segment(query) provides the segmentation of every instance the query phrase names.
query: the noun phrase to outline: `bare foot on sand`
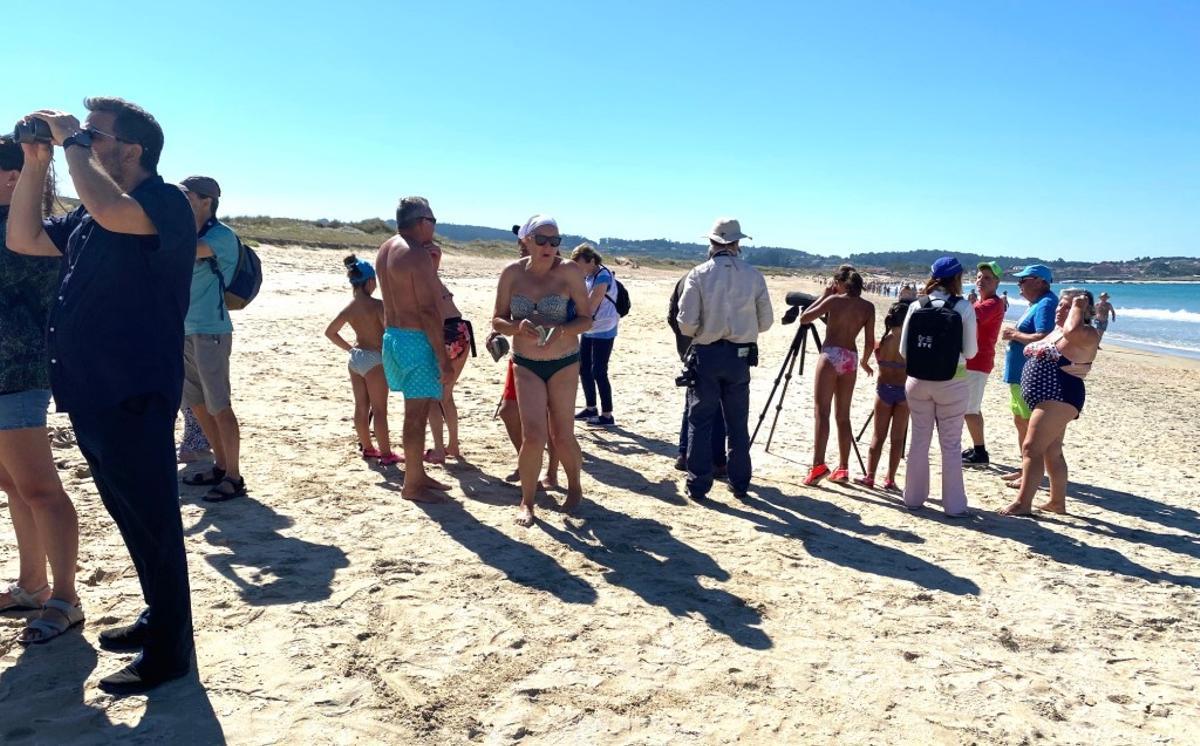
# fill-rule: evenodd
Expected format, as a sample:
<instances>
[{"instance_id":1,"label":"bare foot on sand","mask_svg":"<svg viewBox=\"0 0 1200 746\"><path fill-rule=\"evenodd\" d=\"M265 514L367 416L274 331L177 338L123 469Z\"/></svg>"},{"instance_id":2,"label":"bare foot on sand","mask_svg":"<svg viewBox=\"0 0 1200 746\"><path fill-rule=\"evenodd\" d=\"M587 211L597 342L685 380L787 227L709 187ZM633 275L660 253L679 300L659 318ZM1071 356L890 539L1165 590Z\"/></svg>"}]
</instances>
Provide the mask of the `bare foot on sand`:
<instances>
[{"instance_id":1,"label":"bare foot on sand","mask_svg":"<svg viewBox=\"0 0 1200 746\"><path fill-rule=\"evenodd\" d=\"M447 491L452 490L450 486L433 479L427 475L416 485L421 488L439 491Z\"/></svg>"},{"instance_id":2,"label":"bare foot on sand","mask_svg":"<svg viewBox=\"0 0 1200 746\"><path fill-rule=\"evenodd\" d=\"M441 503L446 501L446 497L438 492L423 487L415 490L412 493L402 490L401 495L404 499L420 503Z\"/></svg>"},{"instance_id":3,"label":"bare foot on sand","mask_svg":"<svg viewBox=\"0 0 1200 746\"><path fill-rule=\"evenodd\" d=\"M517 524L523 527L527 527L532 526L535 522L535 518L532 506L527 506L523 504L519 506L518 516L514 519Z\"/></svg>"},{"instance_id":4,"label":"bare foot on sand","mask_svg":"<svg viewBox=\"0 0 1200 746\"><path fill-rule=\"evenodd\" d=\"M1006 481L1019 481L1022 475L1021 471L1017 471L1007 474L1001 476L1002 479Z\"/></svg>"},{"instance_id":5,"label":"bare foot on sand","mask_svg":"<svg viewBox=\"0 0 1200 746\"><path fill-rule=\"evenodd\" d=\"M539 484L542 488L547 490L560 488L556 476L548 475L540 480Z\"/></svg>"},{"instance_id":6,"label":"bare foot on sand","mask_svg":"<svg viewBox=\"0 0 1200 746\"><path fill-rule=\"evenodd\" d=\"M1038 510L1064 515L1067 513L1065 505L1065 501L1060 503L1052 501L1048 501L1036 506Z\"/></svg>"},{"instance_id":7,"label":"bare foot on sand","mask_svg":"<svg viewBox=\"0 0 1200 746\"><path fill-rule=\"evenodd\" d=\"M999 511L1001 515L1019 516L1025 516L1032 515L1032 510L1030 506L1025 506L1019 500L1012 503L1000 511Z\"/></svg>"},{"instance_id":8,"label":"bare foot on sand","mask_svg":"<svg viewBox=\"0 0 1200 746\"><path fill-rule=\"evenodd\" d=\"M446 456L453 458L457 460L462 460L462 456L460 448L458 444L447 444L444 450Z\"/></svg>"},{"instance_id":9,"label":"bare foot on sand","mask_svg":"<svg viewBox=\"0 0 1200 746\"><path fill-rule=\"evenodd\" d=\"M569 514L573 514L580 504L582 500L582 490L574 492L568 490L568 495L561 507L562 512Z\"/></svg>"}]
</instances>

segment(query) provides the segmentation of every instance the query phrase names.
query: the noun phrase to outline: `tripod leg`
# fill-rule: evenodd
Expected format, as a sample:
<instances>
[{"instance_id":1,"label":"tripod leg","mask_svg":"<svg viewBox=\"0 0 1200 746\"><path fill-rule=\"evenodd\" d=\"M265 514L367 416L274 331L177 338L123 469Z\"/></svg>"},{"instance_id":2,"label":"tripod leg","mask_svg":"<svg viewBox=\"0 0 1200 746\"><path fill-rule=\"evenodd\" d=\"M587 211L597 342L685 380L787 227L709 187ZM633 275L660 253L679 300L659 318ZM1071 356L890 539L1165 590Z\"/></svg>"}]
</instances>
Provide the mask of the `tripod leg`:
<instances>
[{"instance_id":1,"label":"tripod leg","mask_svg":"<svg viewBox=\"0 0 1200 746\"><path fill-rule=\"evenodd\" d=\"M779 398L765 446L764 451L769 452L775 430L783 407L783 403L789 386L797 356L792 354L790 363Z\"/></svg>"},{"instance_id":2,"label":"tripod leg","mask_svg":"<svg viewBox=\"0 0 1200 746\"><path fill-rule=\"evenodd\" d=\"M862 437L872 421L874 412L872 411L864 423L858 434L854 439L856 443L861 440Z\"/></svg>"},{"instance_id":3,"label":"tripod leg","mask_svg":"<svg viewBox=\"0 0 1200 746\"><path fill-rule=\"evenodd\" d=\"M798 330L780 367L779 373L776 377L771 391L760 415L750 441L752 446L756 438L781 382L784 378L786 372L787 377L790 381L792 367L794 363L795 357L800 345L800 330ZM782 395L779 403L782 404Z\"/></svg>"}]
</instances>

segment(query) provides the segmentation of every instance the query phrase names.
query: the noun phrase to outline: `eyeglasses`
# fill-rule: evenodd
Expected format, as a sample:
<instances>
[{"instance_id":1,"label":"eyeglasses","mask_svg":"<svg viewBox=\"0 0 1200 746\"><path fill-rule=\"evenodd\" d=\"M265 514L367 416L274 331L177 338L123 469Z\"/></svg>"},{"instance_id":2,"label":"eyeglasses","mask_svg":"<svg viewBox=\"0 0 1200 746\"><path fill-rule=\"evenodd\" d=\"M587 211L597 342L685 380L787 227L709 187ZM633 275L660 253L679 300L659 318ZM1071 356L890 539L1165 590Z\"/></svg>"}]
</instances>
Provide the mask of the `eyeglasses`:
<instances>
[{"instance_id":1,"label":"eyeglasses","mask_svg":"<svg viewBox=\"0 0 1200 746\"><path fill-rule=\"evenodd\" d=\"M1028 281L1030 281L1037 278L1031 277L1022 277L1024 278L1019 278L1017 283L1019 286L1022 285Z\"/></svg>"},{"instance_id":2,"label":"eyeglasses","mask_svg":"<svg viewBox=\"0 0 1200 746\"><path fill-rule=\"evenodd\" d=\"M537 246L545 246L548 244L553 247L560 247L562 240L562 236L547 236L538 234L533 237Z\"/></svg>"},{"instance_id":3,"label":"eyeglasses","mask_svg":"<svg viewBox=\"0 0 1200 746\"><path fill-rule=\"evenodd\" d=\"M122 138L114 134L108 133L94 127L90 127L83 130L85 132L94 139L99 136L108 138L128 144L138 144L133 141Z\"/></svg>"},{"instance_id":4,"label":"eyeglasses","mask_svg":"<svg viewBox=\"0 0 1200 746\"><path fill-rule=\"evenodd\" d=\"M435 218L429 217L421 217L420 220L424 220L429 222L432 224L436 225L437 221Z\"/></svg>"}]
</instances>

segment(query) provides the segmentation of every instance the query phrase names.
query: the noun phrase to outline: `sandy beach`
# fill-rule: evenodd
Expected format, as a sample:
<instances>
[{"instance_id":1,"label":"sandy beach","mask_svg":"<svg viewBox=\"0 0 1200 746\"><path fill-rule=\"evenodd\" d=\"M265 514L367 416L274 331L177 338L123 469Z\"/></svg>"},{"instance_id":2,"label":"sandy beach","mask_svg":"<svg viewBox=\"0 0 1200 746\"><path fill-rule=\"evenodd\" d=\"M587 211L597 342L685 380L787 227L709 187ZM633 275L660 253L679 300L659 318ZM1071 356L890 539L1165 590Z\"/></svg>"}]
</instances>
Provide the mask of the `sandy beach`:
<instances>
[{"instance_id":1,"label":"sandy beach","mask_svg":"<svg viewBox=\"0 0 1200 746\"><path fill-rule=\"evenodd\" d=\"M1001 743L1195 743L1200 720L1200 593L1200 363L1105 345L1088 380L1088 407L1067 433L1070 516L1015 520L995 514L1013 498L998 477L1017 465L1017 445L998 369L984 399L993 469L966 473L972 518L946 521L938 505L910 514L895 496L856 487L800 485L811 458L812 373L792 378L769 454L762 449L773 410L753 451L755 477L749 498L739 501L720 482L702 504L688 500L673 464L683 400L673 339L664 324L668 297L681 271L616 269L632 294L633 312L622 322L612 362L617 428L577 428L584 455L585 504L575 518L551 510L561 491L545 495L535 528L514 525L518 489L503 481L516 459L494 411L505 371L480 349L457 388L465 460L431 472L454 485L448 504L421 506L400 499L401 470L364 463L355 452L345 355L321 336L325 325L349 299L338 250L263 247L266 280L259 300L235 316L234 399L243 434L243 467L251 497L217 505L201 502L202 488L181 487L193 599L199 674L142 697L113 698L94 685L124 659L96 648L98 630L131 619L142 608L135 572L61 415L52 415L55 455L81 520L80 576L87 626L47 646L24 649L13 640L24 620L17 614L0 618L0 743L344 744ZM501 260L447 253L443 277L481 338L488 327ZM764 336L752 386L752 430L797 327L776 325ZM17 561L10 521L0 520L0 567L6 580L17 577ZM818 290L808 280L771 276L777 320L789 290ZM856 431L871 410L875 387L860 377L853 413ZM402 399L392 397L397 432Z\"/></svg>"}]
</instances>

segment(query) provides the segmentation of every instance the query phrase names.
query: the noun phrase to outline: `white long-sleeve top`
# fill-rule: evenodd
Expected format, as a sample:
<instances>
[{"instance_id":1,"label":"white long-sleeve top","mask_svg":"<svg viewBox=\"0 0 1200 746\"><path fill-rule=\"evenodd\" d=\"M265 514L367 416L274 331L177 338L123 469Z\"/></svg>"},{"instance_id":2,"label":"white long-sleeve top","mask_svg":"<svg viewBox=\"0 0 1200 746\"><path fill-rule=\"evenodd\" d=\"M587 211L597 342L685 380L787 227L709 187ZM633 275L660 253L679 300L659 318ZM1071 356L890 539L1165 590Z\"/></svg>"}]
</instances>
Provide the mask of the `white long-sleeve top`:
<instances>
[{"instance_id":1,"label":"white long-sleeve top","mask_svg":"<svg viewBox=\"0 0 1200 746\"><path fill-rule=\"evenodd\" d=\"M693 338L693 344L702 345L724 340L742 344L755 342L759 334L768 330L773 322L772 307L764 276L759 271L738 257L727 254L719 254L691 270L685 279L677 317L680 333Z\"/></svg>"},{"instance_id":2,"label":"white long-sleeve top","mask_svg":"<svg viewBox=\"0 0 1200 746\"><path fill-rule=\"evenodd\" d=\"M965 368L966 360L975 356L978 352L977 329L976 319L973 305L964 298L960 298L953 308L962 318L962 350L959 361L960 374ZM902 327L900 343L900 353L903 357L907 348L909 322L914 312L919 308L919 304L915 301L910 304ZM949 298L949 294L939 288L930 292L931 305L944 305Z\"/></svg>"}]
</instances>

